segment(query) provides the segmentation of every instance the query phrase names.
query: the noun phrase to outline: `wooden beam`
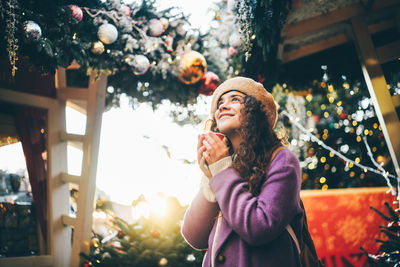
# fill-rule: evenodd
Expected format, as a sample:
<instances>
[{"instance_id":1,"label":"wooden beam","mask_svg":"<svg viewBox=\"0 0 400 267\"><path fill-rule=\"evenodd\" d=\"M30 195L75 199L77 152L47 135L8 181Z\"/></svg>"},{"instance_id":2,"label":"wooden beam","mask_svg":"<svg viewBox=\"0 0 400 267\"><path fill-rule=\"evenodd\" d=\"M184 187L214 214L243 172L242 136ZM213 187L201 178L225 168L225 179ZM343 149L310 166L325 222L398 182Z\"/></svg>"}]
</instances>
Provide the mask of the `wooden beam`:
<instances>
[{"instance_id":1,"label":"wooden beam","mask_svg":"<svg viewBox=\"0 0 400 267\"><path fill-rule=\"evenodd\" d=\"M379 47L376 48L376 52L377 56L378 59L381 64L394 60L398 59L400 56L400 40L398 40L386 45Z\"/></svg>"},{"instance_id":2,"label":"wooden beam","mask_svg":"<svg viewBox=\"0 0 400 267\"><path fill-rule=\"evenodd\" d=\"M105 105L105 99L107 80L106 74L102 73L99 79L94 80L96 74L93 72L90 78L87 108L86 137L83 146L82 181L81 179L79 190L81 192L86 192L83 194L78 194L77 207L77 217L74 232L74 241L72 246L71 263L71 267L79 266L80 258L79 256L80 252L89 253L89 241L91 237L92 225L92 215L95 204L94 198L95 194L97 169L100 135L102 121L102 117Z\"/></svg>"},{"instance_id":3,"label":"wooden beam","mask_svg":"<svg viewBox=\"0 0 400 267\"><path fill-rule=\"evenodd\" d=\"M53 256L49 255L39 255L41 256L37 256L15 257L1 257L0 260L0 266L5 267L24 267L28 266L33 267L50 267L54 266L54 261Z\"/></svg>"},{"instance_id":4,"label":"wooden beam","mask_svg":"<svg viewBox=\"0 0 400 267\"><path fill-rule=\"evenodd\" d=\"M400 95L394 95L390 98L392 98L393 105L397 108L400 108Z\"/></svg>"},{"instance_id":5,"label":"wooden beam","mask_svg":"<svg viewBox=\"0 0 400 267\"><path fill-rule=\"evenodd\" d=\"M49 97L42 96L25 93L13 90L6 89L0 88L0 101L9 102L24 105L36 107L45 109L49 109L57 100Z\"/></svg>"},{"instance_id":6,"label":"wooden beam","mask_svg":"<svg viewBox=\"0 0 400 267\"><path fill-rule=\"evenodd\" d=\"M85 136L83 135L77 134L73 134L64 132L60 132L60 139L63 141L70 141L79 142L83 142Z\"/></svg>"},{"instance_id":7,"label":"wooden beam","mask_svg":"<svg viewBox=\"0 0 400 267\"><path fill-rule=\"evenodd\" d=\"M66 103L67 106L76 110L81 113L86 115L87 104L86 101L80 100L78 100L68 99Z\"/></svg>"},{"instance_id":8,"label":"wooden beam","mask_svg":"<svg viewBox=\"0 0 400 267\"><path fill-rule=\"evenodd\" d=\"M356 17L351 19L351 22L354 34L355 45L359 54L360 61L365 80L383 133L397 176L400 177L400 169L399 165L400 155L400 138L398 138L398 132L400 128L400 122L398 117L389 92L387 89L387 83L382 70L381 66L365 21L363 17Z\"/></svg>"},{"instance_id":9,"label":"wooden beam","mask_svg":"<svg viewBox=\"0 0 400 267\"><path fill-rule=\"evenodd\" d=\"M319 41L311 44L302 46L297 49L291 50L283 54L282 62L285 63L292 61L296 59L316 53L321 51L344 43L349 41L349 37L347 35L343 34L339 34L332 37L325 39Z\"/></svg>"},{"instance_id":10,"label":"wooden beam","mask_svg":"<svg viewBox=\"0 0 400 267\"><path fill-rule=\"evenodd\" d=\"M76 222L76 218L72 217L68 215L62 215L62 223L65 225L69 226L74 227Z\"/></svg>"},{"instance_id":11,"label":"wooden beam","mask_svg":"<svg viewBox=\"0 0 400 267\"><path fill-rule=\"evenodd\" d=\"M67 173L63 172L62 174L61 172L61 180L65 183L72 183L78 185L80 184L81 180L81 176L71 175Z\"/></svg>"},{"instance_id":12,"label":"wooden beam","mask_svg":"<svg viewBox=\"0 0 400 267\"><path fill-rule=\"evenodd\" d=\"M294 49L284 52L282 57L280 57L283 63L286 63L312 54L317 53L326 49L334 47L351 41L351 38L347 34L342 33L335 35L323 40L316 41L316 42L305 45L298 48ZM388 29L394 26L395 20L391 18L384 21L379 22L375 24L368 25L368 30L371 34ZM286 39L282 46L284 47L286 45L291 41ZM399 49L400 48L395 46L393 50Z\"/></svg>"},{"instance_id":13,"label":"wooden beam","mask_svg":"<svg viewBox=\"0 0 400 267\"><path fill-rule=\"evenodd\" d=\"M87 100L88 96L88 90L85 88L70 87L67 87L63 88L58 88L57 91L57 98L67 100L71 99L82 100Z\"/></svg>"},{"instance_id":14,"label":"wooden beam","mask_svg":"<svg viewBox=\"0 0 400 267\"><path fill-rule=\"evenodd\" d=\"M58 69L57 67L55 78L55 87L58 88L65 88L67 86L66 79L66 69L64 68L59 67Z\"/></svg>"},{"instance_id":15,"label":"wooden beam","mask_svg":"<svg viewBox=\"0 0 400 267\"><path fill-rule=\"evenodd\" d=\"M312 17L295 23L285 25L282 31L282 39L291 39L315 31L322 29L334 24L344 21L348 20L353 17L362 15L366 13L366 9L360 4L351 4L328 12L323 14ZM399 0L381 0L379 1L375 1L373 7L372 5L371 11L375 11L379 9L392 6L399 5Z\"/></svg>"}]
</instances>

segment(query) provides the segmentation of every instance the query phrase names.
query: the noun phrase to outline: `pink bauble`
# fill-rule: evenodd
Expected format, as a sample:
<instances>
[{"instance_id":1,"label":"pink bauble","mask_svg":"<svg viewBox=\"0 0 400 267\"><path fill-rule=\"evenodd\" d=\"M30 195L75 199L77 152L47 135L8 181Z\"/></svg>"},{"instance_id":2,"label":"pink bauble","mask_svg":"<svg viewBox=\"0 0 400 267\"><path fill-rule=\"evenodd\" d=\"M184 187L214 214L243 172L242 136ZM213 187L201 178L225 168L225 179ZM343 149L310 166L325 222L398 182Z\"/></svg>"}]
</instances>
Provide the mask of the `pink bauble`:
<instances>
[{"instance_id":1,"label":"pink bauble","mask_svg":"<svg viewBox=\"0 0 400 267\"><path fill-rule=\"evenodd\" d=\"M234 57L238 52L237 49L233 48L235 47L230 46L228 49L228 53L230 58Z\"/></svg>"},{"instance_id":2,"label":"pink bauble","mask_svg":"<svg viewBox=\"0 0 400 267\"><path fill-rule=\"evenodd\" d=\"M81 8L75 5L69 5L69 7L72 11L72 12L71 16L77 20L79 22L81 21L83 17L83 13Z\"/></svg>"},{"instance_id":3,"label":"pink bauble","mask_svg":"<svg viewBox=\"0 0 400 267\"><path fill-rule=\"evenodd\" d=\"M151 19L149 22L149 32L151 36L156 37L160 36L164 31L164 27L160 20L156 19Z\"/></svg>"},{"instance_id":4,"label":"pink bauble","mask_svg":"<svg viewBox=\"0 0 400 267\"><path fill-rule=\"evenodd\" d=\"M124 14L126 16L130 17L131 15L131 8L129 6L125 5L121 5L121 10L122 14Z\"/></svg>"},{"instance_id":5,"label":"pink bauble","mask_svg":"<svg viewBox=\"0 0 400 267\"><path fill-rule=\"evenodd\" d=\"M212 95L220 83L220 79L219 78L215 73L209 71L205 73L201 79L200 89L199 90L199 94L205 95L208 96Z\"/></svg>"}]
</instances>

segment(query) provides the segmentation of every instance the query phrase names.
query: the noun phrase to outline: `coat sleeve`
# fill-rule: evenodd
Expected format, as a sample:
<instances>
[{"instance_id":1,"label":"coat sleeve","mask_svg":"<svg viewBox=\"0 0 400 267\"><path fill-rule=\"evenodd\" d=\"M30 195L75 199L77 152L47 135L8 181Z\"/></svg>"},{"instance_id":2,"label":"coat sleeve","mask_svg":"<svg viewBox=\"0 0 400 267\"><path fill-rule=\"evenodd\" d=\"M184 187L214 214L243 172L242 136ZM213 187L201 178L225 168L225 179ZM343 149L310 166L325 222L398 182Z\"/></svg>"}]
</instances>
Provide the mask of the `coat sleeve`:
<instances>
[{"instance_id":1,"label":"coat sleeve","mask_svg":"<svg viewBox=\"0 0 400 267\"><path fill-rule=\"evenodd\" d=\"M191 203L184 216L183 223L181 229L181 233L184 238L189 245L196 249L202 250L208 248L208 239L216 218L219 212L219 208L217 202L212 202L206 199L203 194L203 190L201 189Z\"/></svg>"},{"instance_id":2,"label":"coat sleeve","mask_svg":"<svg viewBox=\"0 0 400 267\"><path fill-rule=\"evenodd\" d=\"M251 245L260 245L268 243L278 237L297 213L299 204L301 180L299 162L295 155L287 149L278 152L271 164L262 187L259 195L255 196L246 190L247 182L242 179L234 168L229 168L218 173L211 179L210 185L215 194L218 203L221 209L223 216L235 232L245 241Z\"/></svg>"}]
</instances>

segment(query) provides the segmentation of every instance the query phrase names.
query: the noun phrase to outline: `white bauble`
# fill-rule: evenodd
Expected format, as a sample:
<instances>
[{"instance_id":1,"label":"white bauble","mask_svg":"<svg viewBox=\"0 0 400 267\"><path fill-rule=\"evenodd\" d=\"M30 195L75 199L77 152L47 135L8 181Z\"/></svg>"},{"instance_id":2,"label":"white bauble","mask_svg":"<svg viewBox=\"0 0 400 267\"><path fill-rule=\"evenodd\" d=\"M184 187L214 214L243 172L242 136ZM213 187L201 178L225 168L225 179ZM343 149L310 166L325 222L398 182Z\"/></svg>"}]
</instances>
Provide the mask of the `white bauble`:
<instances>
[{"instance_id":1,"label":"white bauble","mask_svg":"<svg viewBox=\"0 0 400 267\"><path fill-rule=\"evenodd\" d=\"M150 66L150 63L147 57L143 55L135 55L133 59L132 65L133 69L133 73L136 75L141 75L145 74L148 70Z\"/></svg>"},{"instance_id":2,"label":"white bauble","mask_svg":"<svg viewBox=\"0 0 400 267\"><path fill-rule=\"evenodd\" d=\"M164 31L164 27L160 20L156 19L151 19L148 26L149 28L149 32L151 36L156 37L160 36Z\"/></svg>"},{"instance_id":3,"label":"white bauble","mask_svg":"<svg viewBox=\"0 0 400 267\"><path fill-rule=\"evenodd\" d=\"M230 47L231 46L235 48L241 46L243 42L240 33L236 32L233 32L230 37L229 40Z\"/></svg>"},{"instance_id":4,"label":"white bauble","mask_svg":"<svg viewBox=\"0 0 400 267\"><path fill-rule=\"evenodd\" d=\"M106 23L102 25L101 25L98 30L98 36L101 41L106 44L110 44L114 43L117 39L118 37L118 33L117 29L114 25Z\"/></svg>"}]
</instances>

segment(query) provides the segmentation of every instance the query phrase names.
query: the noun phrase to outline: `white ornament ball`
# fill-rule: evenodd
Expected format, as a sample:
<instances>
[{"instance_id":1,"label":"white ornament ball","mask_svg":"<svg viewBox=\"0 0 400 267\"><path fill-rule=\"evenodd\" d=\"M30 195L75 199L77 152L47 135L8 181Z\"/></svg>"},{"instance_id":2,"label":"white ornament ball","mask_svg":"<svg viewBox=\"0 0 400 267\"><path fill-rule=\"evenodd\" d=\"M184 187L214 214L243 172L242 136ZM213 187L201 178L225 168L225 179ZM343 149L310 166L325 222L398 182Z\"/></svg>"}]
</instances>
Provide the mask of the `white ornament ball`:
<instances>
[{"instance_id":1,"label":"white ornament ball","mask_svg":"<svg viewBox=\"0 0 400 267\"><path fill-rule=\"evenodd\" d=\"M25 21L23 25L23 29L25 36L26 40L29 42L35 42L39 40L41 38L42 34L41 28L36 22L29 20L30 21Z\"/></svg>"},{"instance_id":2,"label":"white ornament ball","mask_svg":"<svg viewBox=\"0 0 400 267\"><path fill-rule=\"evenodd\" d=\"M136 75L141 75L145 74L148 70L150 66L150 63L147 57L143 55L135 55L133 59L132 65L133 67L133 73Z\"/></svg>"},{"instance_id":3,"label":"white ornament ball","mask_svg":"<svg viewBox=\"0 0 400 267\"><path fill-rule=\"evenodd\" d=\"M149 22L149 32L151 36L156 37L160 36L164 31L164 27L160 20L156 19L151 19Z\"/></svg>"},{"instance_id":4,"label":"white ornament ball","mask_svg":"<svg viewBox=\"0 0 400 267\"><path fill-rule=\"evenodd\" d=\"M160 21L163 26L164 30L166 30L169 26L169 20L166 18L160 18Z\"/></svg>"},{"instance_id":5,"label":"white ornament ball","mask_svg":"<svg viewBox=\"0 0 400 267\"><path fill-rule=\"evenodd\" d=\"M234 47L235 48L241 46L243 42L240 34L241 33L235 32L230 36L229 41L230 46Z\"/></svg>"},{"instance_id":6,"label":"white ornament ball","mask_svg":"<svg viewBox=\"0 0 400 267\"><path fill-rule=\"evenodd\" d=\"M132 13L131 8L129 6L125 5L121 5L121 11L123 15L130 17Z\"/></svg>"},{"instance_id":7,"label":"white ornament ball","mask_svg":"<svg viewBox=\"0 0 400 267\"><path fill-rule=\"evenodd\" d=\"M114 25L106 23L102 25L101 25L98 30L98 36L101 41L106 44L110 44L114 43L117 39L118 37L118 33L117 29Z\"/></svg>"}]
</instances>

